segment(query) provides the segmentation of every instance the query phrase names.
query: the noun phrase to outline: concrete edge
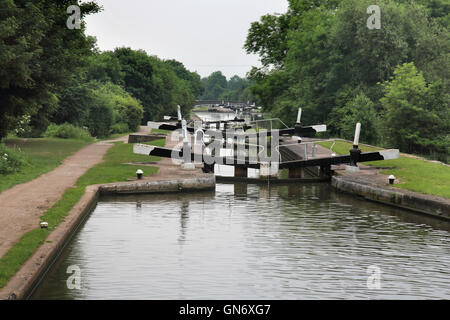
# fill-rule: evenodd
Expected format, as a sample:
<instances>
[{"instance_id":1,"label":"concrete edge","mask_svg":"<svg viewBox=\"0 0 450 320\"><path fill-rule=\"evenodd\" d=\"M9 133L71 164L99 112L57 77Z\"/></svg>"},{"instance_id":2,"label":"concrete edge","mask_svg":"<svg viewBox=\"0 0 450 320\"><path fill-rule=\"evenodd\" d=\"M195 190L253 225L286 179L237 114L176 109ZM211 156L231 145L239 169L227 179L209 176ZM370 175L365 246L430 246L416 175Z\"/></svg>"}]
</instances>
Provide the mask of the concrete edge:
<instances>
[{"instance_id":1,"label":"concrete edge","mask_svg":"<svg viewBox=\"0 0 450 320\"><path fill-rule=\"evenodd\" d=\"M215 175L205 177L184 179L153 181L138 181L97 185L88 186L81 198L64 219L48 236L43 244L39 246L32 256L21 266L19 270L0 291L0 300L8 300L25 299L29 296L31 291L39 284L43 277L48 271L80 226L96 206L100 195L103 194L128 194L161 193L192 191L214 190L216 184Z\"/></svg>"},{"instance_id":2,"label":"concrete edge","mask_svg":"<svg viewBox=\"0 0 450 320\"><path fill-rule=\"evenodd\" d=\"M393 206L426 215L450 221L450 206L446 200L432 199L415 192L403 192L400 189L396 190L367 185L360 182L346 180L344 176L333 176L331 180L331 185L338 190L355 195L361 196L366 199L384 204Z\"/></svg>"}]
</instances>

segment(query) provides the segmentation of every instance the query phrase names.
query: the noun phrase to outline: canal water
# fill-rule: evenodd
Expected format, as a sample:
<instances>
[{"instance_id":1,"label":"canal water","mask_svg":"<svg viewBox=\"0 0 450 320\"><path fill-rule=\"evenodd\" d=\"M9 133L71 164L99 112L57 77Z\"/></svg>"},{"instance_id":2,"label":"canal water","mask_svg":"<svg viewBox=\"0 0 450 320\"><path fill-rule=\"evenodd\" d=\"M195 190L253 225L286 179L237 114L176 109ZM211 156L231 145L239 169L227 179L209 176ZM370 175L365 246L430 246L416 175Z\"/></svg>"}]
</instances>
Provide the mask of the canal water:
<instances>
[{"instance_id":1,"label":"canal water","mask_svg":"<svg viewBox=\"0 0 450 320\"><path fill-rule=\"evenodd\" d=\"M400 210L376 204L336 192L327 184L258 185L236 184L218 184L216 191L184 194L151 195L103 197L33 294L32 299L293 299L450 299L450 236L448 223L431 220Z\"/></svg>"}]
</instances>

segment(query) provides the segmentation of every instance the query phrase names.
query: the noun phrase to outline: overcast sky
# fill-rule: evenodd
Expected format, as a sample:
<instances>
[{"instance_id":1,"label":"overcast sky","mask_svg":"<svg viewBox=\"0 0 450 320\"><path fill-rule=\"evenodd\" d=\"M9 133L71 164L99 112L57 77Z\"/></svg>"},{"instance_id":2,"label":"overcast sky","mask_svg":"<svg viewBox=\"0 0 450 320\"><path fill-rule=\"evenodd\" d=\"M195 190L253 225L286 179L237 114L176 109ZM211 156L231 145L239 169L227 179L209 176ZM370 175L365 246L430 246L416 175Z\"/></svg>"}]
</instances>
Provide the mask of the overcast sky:
<instances>
[{"instance_id":1,"label":"overcast sky","mask_svg":"<svg viewBox=\"0 0 450 320\"><path fill-rule=\"evenodd\" d=\"M88 34L97 37L98 45L101 50L112 50L117 47L126 46L135 49L143 49L148 53L164 59L175 59L183 63L190 71L196 71L203 77L214 71L221 70L228 78L236 74L242 77L250 70L252 65L259 65L258 56L245 54L243 47L251 22L259 20L262 15L270 13L285 13L288 5L287 0L125 0L97 0L104 8L103 12L90 16L86 20Z\"/></svg>"}]
</instances>

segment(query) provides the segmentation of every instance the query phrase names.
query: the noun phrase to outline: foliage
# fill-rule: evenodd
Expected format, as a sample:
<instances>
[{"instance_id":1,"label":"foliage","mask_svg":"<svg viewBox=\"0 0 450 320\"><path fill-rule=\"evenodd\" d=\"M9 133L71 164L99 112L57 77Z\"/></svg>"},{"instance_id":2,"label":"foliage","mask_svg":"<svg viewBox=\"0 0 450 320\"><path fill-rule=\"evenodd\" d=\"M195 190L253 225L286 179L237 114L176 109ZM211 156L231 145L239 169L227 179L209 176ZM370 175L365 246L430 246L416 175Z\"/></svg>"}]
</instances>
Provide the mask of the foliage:
<instances>
[{"instance_id":1,"label":"foliage","mask_svg":"<svg viewBox=\"0 0 450 320\"><path fill-rule=\"evenodd\" d=\"M227 85L228 85L226 77L222 73L221 71L215 71L211 75L207 77L202 79L202 82L205 88L204 94L201 96L200 100L218 100L221 95L227 90Z\"/></svg>"},{"instance_id":2,"label":"foliage","mask_svg":"<svg viewBox=\"0 0 450 320\"><path fill-rule=\"evenodd\" d=\"M0 174L9 174L19 172L26 163L26 159L23 153L15 149L11 149L0 143Z\"/></svg>"},{"instance_id":3,"label":"foliage","mask_svg":"<svg viewBox=\"0 0 450 320\"><path fill-rule=\"evenodd\" d=\"M347 0L337 1L315 0L289 0L289 10L283 15L265 16L250 28L245 47L248 53L259 53L263 66L259 68L253 68L248 76L255 82L250 88L252 92L266 110L290 125L295 121L294 115L299 107L303 108L302 122L306 124L328 123L330 133L349 138L356 122L363 122L362 140L373 143L386 144L398 143L403 151L425 153L448 153L448 137L436 132L448 133L449 120L448 113L449 96L450 48L449 30L445 20L449 13L449 7L445 0L426 1L376 0ZM392 140L393 112L385 110L387 101L382 99L387 92L381 84L390 81L397 67L405 63L414 63L424 80L420 85L427 91L420 106L428 113L423 119L421 129L415 122L397 117L396 128L404 128L405 139L416 143ZM368 30L367 25L367 8L375 3L381 7L381 29ZM389 100L392 105L402 104L406 97L391 94ZM423 95L419 89L418 96Z\"/></svg>"},{"instance_id":4,"label":"foliage","mask_svg":"<svg viewBox=\"0 0 450 320\"><path fill-rule=\"evenodd\" d=\"M114 123L126 123L128 127L128 130L123 132L133 131L137 130L141 122L143 115L144 111L142 105L138 100L134 98L120 86L112 84L111 82L106 82L108 83L100 84L97 90L101 94L103 98L109 100L108 102L111 106L113 110L114 118Z\"/></svg>"},{"instance_id":5,"label":"foliage","mask_svg":"<svg viewBox=\"0 0 450 320\"><path fill-rule=\"evenodd\" d=\"M85 141L92 141L93 139L90 134L89 131L84 128L75 127L75 126L68 123L65 123L61 125L57 125L53 123L48 126L48 127L44 135L45 137L49 137L67 139L73 139Z\"/></svg>"},{"instance_id":6,"label":"foliage","mask_svg":"<svg viewBox=\"0 0 450 320\"><path fill-rule=\"evenodd\" d=\"M177 76L179 78L185 81L187 86L194 97L199 97L203 94L205 89L199 74L195 72L191 72L185 68L185 66L181 62L171 59L173 60L166 60L163 62L170 66Z\"/></svg>"},{"instance_id":7,"label":"foliage","mask_svg":"<svg viewBox=\"0 0 450 320\"><path fill-rule=\"evenodd\" d=\"M48 0L26 1L5 0L0 2L0 139L6 136L17 118L27 114L31 116L32 135L44 131L48 121L48 117L56 110L58 100L56 94L57 88L66 85L70 80L73 74L77 74L86 63L85 57L90 55L94 40L84 34L85 26L83 22L81 30L69 30L66 26L67 15L66 10L69 5L79 3L75 0L53 1ZM83 16L98 12L101 8L92 1L79 5Z\"/></svg>"},{"instance_id":8,"label":"foliage","mask_svg":"<svg viewBox=\"0 0 450 320\"><path fill-rule=\"evenodd\" d=\"M413 63L406 63L396 69L391 80L384 83L385 91L385 96L380 100L385 110L384 120L386 125L385 129L387 133L386 138L388 142L408 152L418 151L420 153L428 153L430 147L434 151L445 153L447 151L439 148L440 143L431 143L435 140L444 139L450 130L450 110L444 100L438 101L442 94L439 88L435 89L434 85L427 85L422 73L417 70Z\"/></svg>"},{"instance_id":9,"label":"foliage","mask_svg":"<svg viewBox=\"0 0 450 320\"><path fill-rule=\"evenodd\" d=\"M227 81L226 77L219 71L213 73L207 77L202 79L202 82L205 88L204 94L198 99L203 100L212 100L235 101L241 101L243 102L252 101L256 100L253 94L250 90L250 86L254 83L253 81L245 78L241 78L236 75L232 77Z\"/></svg>"},{"instance_id":10,"label":"foliage","mask_svg":"<svg viewBox=\"0 0 450 320\"><path fill-rule=\"evenodd\" d=\"M184 113L188 114L194 103L195 98L188 86L189 82L178 78L173 68L170 64L164 62L155 56L149 56L144 50L133 50L129 48L118 48L111 52L106 52L105 55L110 55L118 60L124 74L123 80L124 84L124 89L141 102L144 110L143 122L159 120L163 119L163 115L176 114L177 105L181 106Z\"/></svg>"},{"instance_id":11,"label":"foliage","mask_svg":"<svg viewBox=\"0 0 450 320\"><path fill-rule=\"evenodd\" d=\"M129 128L127 123L121 122L117 123L115 123L111 128L111 133L114 134L118 134L125 133L129 132Z\"/></svg>"},{"instance_id":12,"label":"foliage","mask_svg":"<svg viewBox=\"0 0 450 320\"><path fill-rule=\"evenodd\" d=\"M374 103L363 93L361 93L347 103L344 107L335 109L332 117L340 120L333 125L340 131L340 136L346 139L352 140L354 138L355 128L355 124L359 122L362 128L360 137L361 141L364 141L368 143L377 143L381 133L380 131L381 121L375 109Z\"/></svg>"},{"instance_id":13,"label":"foliage","mask_svg":"<svg viewBox=\"0 0 450 320\"><path fill-rule=\"evenodd\" d=\"M92 103L89 108L87 125L92 136L101 138L109 135L111 131L111 127L113 123L114 118L113 113L113 105L110 97L108 93L100 89L93 91L93 96Z\"/></svg>"}]
</instances>

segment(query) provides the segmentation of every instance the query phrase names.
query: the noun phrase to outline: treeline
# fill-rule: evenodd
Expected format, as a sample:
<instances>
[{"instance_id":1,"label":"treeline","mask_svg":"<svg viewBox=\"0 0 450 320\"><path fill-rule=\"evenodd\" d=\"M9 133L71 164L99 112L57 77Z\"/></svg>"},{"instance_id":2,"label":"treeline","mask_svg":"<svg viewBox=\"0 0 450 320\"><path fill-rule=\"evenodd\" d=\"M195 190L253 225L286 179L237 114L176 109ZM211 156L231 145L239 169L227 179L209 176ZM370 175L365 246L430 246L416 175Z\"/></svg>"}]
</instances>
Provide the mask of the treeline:
<instances>
[{"instance_id":1,"label":"treeline","mask_svg":"<svg viewBox=\"0 0 450 320\"><path fill-rule=\"evenodd\" d=\"M356 121L362 123L362 138L365 142L399 148L405 152L431 155L447 162L450 151L450 129L449 84L450 62L449 20L450 6L447 0L408 1L404 0L289 0L288 12L281 15L267 15L251 25L245 46L246 52L259 54L263 67L252 69L248 77L256 83L250 89L265 108L289 124L293 124L297 108L303 107L303 122L310 124L322 122L328 124L330 134L351 139ZM370 5L378 5L381 10L381 29L369 29L367 23L369 16L367 10Z\"/></svg>"},{"instance_id":2,"label":"treeline","mask_svg":"<svg viewBox=\"0 0 450 320\"><path fill-rule=\"evenodd\" d=\"M141 50L133 50L129 48L120 48L107 52L99 52L95 45L95 39L85 34L86 26L83 19L88 15L97 13L103 9L93 1L81 3L73 0L58 1L44 0L29 1L21 0L1 0L0 5L0 140L11 133L26 137L38 137L43 135L51 123L58 124L69 124L87 129L91 135L99 137L136 130L140 124L150 120L161 120L164 114L176 114L176 105L181 105L184 112L188 112L196 97L203 93L203 86L199 75L189 71L181 63L174 60L164 61ZM66 24L69 16L66 12L68 7L74 4L80 5L82 21L80 29L69 29ZM53 125L50 132L56 132Z\"/></svg>"},{"instance_id":3,"label":"treeline","mask_svg":"<svg viewBox=\"0 0 450 320\"><path fill-rule=\"evenodd\" d=\"M216 71L209 76L201 79L202 83L204 87L204 94L199 96L199 100L213 100L236 101L240 101L244 102L249 101L254 101L255 97L250 90L250 87L254 82L245 78L242 78L236 75L232 77L228 81L221 71Z\"/></svg>"}]
</instances>

